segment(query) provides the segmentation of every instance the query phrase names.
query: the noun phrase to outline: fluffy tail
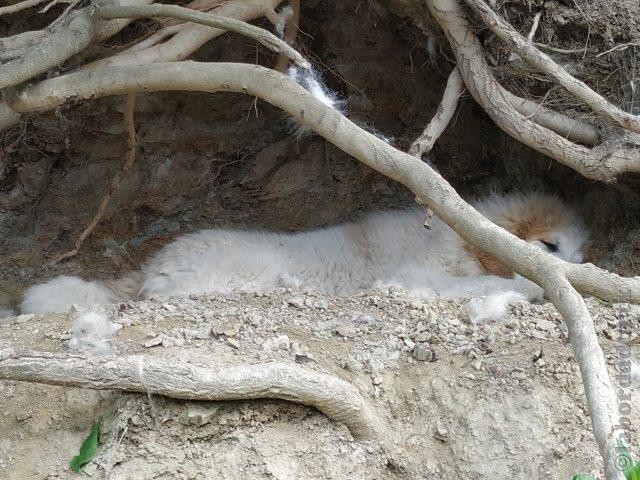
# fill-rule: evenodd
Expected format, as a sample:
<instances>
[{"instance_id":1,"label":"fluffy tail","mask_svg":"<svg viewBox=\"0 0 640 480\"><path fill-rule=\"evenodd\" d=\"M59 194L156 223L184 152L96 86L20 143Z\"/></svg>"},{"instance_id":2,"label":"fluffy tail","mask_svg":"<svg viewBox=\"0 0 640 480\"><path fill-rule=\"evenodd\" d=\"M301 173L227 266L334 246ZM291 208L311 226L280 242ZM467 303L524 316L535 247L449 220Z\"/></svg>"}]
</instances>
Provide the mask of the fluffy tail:
<instances>
[{"instance_id":1,"label":"fluffy tail","mask_svg":"<svg viewBox=\"0 0 640 480\"><path fill-rule=\"evenodd\" d=\"M75 304L86 308L91 308L95 306L109 304L137 298L141 283L142 277L139 272L133 272L120 279L107 281L86 281L74 276L60 276L41 284L30 287L26 292L20 305L20 313L65 313Z\"/></svg>"}]
</instances>

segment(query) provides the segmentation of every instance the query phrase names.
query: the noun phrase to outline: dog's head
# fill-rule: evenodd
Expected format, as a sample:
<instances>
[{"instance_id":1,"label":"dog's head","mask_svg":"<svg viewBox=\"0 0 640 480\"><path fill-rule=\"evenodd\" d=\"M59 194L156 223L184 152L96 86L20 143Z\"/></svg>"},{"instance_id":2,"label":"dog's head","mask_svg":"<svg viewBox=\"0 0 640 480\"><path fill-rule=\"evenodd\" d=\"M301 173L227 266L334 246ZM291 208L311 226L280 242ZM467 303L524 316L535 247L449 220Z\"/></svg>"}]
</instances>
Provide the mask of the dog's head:
<instances>
[{"instance_id":1,"label":"dog's head","mask_svg":"<svg viewBox=\"0 0 640 480\"><path fill-rule=\"evenodd\" d=\"M584 258L584 252L588 239L588 233L582 221L572 208L556 196L539 193L493 195L481 201L475 205L476 209L493 222L518 237L534 245L563 260L574 263L581 263ZM475 253L476 257L488 273L501 276L512 276L512 272L496 269L491 262L498 263L482 253Z\"/></svg>"}]
</instances>

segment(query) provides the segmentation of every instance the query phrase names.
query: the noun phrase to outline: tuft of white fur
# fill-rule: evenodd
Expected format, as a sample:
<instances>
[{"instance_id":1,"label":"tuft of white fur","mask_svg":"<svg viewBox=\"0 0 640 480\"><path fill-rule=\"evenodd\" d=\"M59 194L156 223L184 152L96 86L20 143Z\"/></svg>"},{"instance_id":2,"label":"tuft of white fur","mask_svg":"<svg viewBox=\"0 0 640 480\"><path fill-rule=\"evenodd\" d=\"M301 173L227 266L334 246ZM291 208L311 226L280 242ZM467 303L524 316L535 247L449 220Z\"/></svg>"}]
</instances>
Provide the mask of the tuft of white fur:
<instances>
[{"instance_id":1,"label":"tuft of white fur","mask_svg":"<svg viewBox=\"0 0 640 480\"><path fill-rule=\"evenodd\" d=\"M518 301L526 301L527 297L521 293L513 291L507 291L496 293L485 296L471 298L466 305L466 313L469 320L472 324L478 324L496 321L502 321L506 314L508 306Z\"/></svg>"},{"instance_id":2,"label":"tuft of white fur","mask_svg":"<svg viewBox=\"0 0 640 480\"><path fill-rule=\"evenodd\" d=\"M72 329L72 337L69 344L71 348L84 351L94 351L98 353L106 353L110 351L108 340L114 332L121 328L121 326L110 322L107 316L103 312L90 311L88 312L79 312L75 318Z\"/></svg>"},{"instance_id":3,"label":"tuft of white fur","mask_svg":"<svg viewBox=\"0 0 640 480\"><path fill-rule=\"evenodd\" d=\"M75 276L60 276L41 284L30 287L26 292L20 306L21 313L66 313L74 304L86 307L109 304L118 301L118 296L101 282L97 281L87 281Z\"/></svg>"},{"instance_id":4,"label":"tuft of white fur","mask_svg":"<svg viewBox=\"0 0 640 480\"><path fill-rule=\"evenodd\" d=\"M322 81L319 72L311 68L305 69L295 66L291 66L287 73L293 80L311 93L316 98L325 104L345 114L345 105L336 93L330 90Z\"/></svg>"}]
</instances>

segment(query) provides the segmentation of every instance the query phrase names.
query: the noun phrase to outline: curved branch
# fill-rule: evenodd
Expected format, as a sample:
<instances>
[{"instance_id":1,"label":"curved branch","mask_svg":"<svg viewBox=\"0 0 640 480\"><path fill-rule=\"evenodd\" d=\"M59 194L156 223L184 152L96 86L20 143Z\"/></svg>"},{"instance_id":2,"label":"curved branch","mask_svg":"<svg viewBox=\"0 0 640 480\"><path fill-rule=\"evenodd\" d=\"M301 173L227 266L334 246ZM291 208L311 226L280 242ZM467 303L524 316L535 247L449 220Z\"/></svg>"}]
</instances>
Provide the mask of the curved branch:
<instances>
[{"instance_id":1,"label":"curved branch","mask_svg":"<svg viewBox=\"0 0 640 480\"><path fill-rule=\"evenodd\" d=\"M536 123L553 131L570 141L574 142L578 142L588 146L594 146L598 141L599 137L597 127L572 118L568 116L545 107L539 103L535 101L519 97L500 86L500 90L512 107L522 115L532 120Z\"/></svg>"},{"instance_id":2,"label":"curved branch","mask_svg":"<svg viewBox=\"0 0 640 480\"><path fill-rule=\"evenodd\" d=\"M428 5L433 16L445 32L457 59L457 65L468 89L475 99L500 128L519 141L577 171L588 178L614 184L621 174L628 172L640 173L640 140L632 139L629 146L623 141L618 146L607 142L591 149L576 144L562 137L524 116L514 109L504 94L504 90L495 79L491 70L484 57L482 46L457 2L453 0L429 0Z\"/></svg>"},{"instance_id":3,"label":"curved branch","mask_svg":"<svg viewBox=\"0 0 640 480\"><path fill-rule=\"evenodd\" d=\"M464 0L483 21L500 39L506 43L526 61L539 70L549 76L573 95L590 106L596 112L626 129L640 133L640 117L624 111L611 103L580 80L574 77L547 55L539 50L520 34L507 22L498 15L482 0Z\"/></svg>"},{"instance_id":4,"label":"curved branch","mask_svg":"<svg viewBox=\"0 0 640 480\"><path fill-rule=\"evenodd\" d=\"M198 12L190 9L171 5L150 5L148 6L106 6L98 9L98 15L105 19L151 17L169 17L237 33L255 40L266 47L292 60L302 68L310 68L309 62L299 53L285 42L269 32L263 29L233 18L207 13Z\"/></svg>"},{"instance_id":5,"label":"curved branch","mask_svg":"<svg viewBox=\"0 0 640 480\"><path fill-rule=\"evenodd\" d=\"M425 128L422 134L413 142L408 151L412 155L421 159L423 154L431 151L436 141L444 131L453 117L457 108L459 99L465 89L463 80L458 69L454 68L448 78L444 93L441 101L433 118Z\"/></svg>"},{"instance_id":6,"label":"curved branch","mask_svg":"<svg viewBox=\"0 0 640 480\"><path fill-rule=\"evenodd\" d=\"M119 390L162 395L179 399L213 401L245 400L269 398L285 400L315 407L332 420L345 424L356 438L365 440L376 438L381 432L381 426L374 412L355 387L348 382L328 374L316 372L297 365L277 362L220 368L216 370L195 366L191 364L147 356L115 356L91 358L36 352L23 352L10 349L0 352L0 379L24 381L103 390Z\"/></svg>"},{"instance_id":7,"label":"curved branch","mask_svg":"<svg viewBox=\"0 0 640 480\"><path fill-rule=\"evenodd\" d=\"M85 8L77 12L66 25L20 57L0 66L0 90L19 84L60 65L74 55L86 48L92 40L94 35L94 26L92 21L90 8Z\"/></svg>"},{"instance_id":8,"label":"curved branch","mask_svg":"<svg viewBox=\"0 0 640 480\"><path fill-rule=\"evenodd\" d=\"M435 171L415 157L397 150L347 119L339 112L317 99L287 76L263 67L245 64L180 62L127 68L119 67L76 73L44 81L29 87L15 97L9 98L12 108L21 111L48 110L73 98L85 99L136 91L141 92L179 90L237 92L259 97L287 112L345 152L381 173L406 185L426 205L466 241L502 261L512 269L542 286L562 314L570 330L587 395L594 431L610 480L621 478L612 470L613 460L611 453L617 444L617 438L612 433L619 422L616 407L616 397L588 310L566 278L570 277L577 282L589 282L587 275L598 277L587 286L594 295L609 297L619 293L618 301L634 301L640 298L640 277L625 280L629 291L616 292L616 283L606 281L615 277L603 271L594 272L590 266L569 264L510 234L492 223L460 198L457 192ZM429 0L438 6L446 0Z\"/></svg>"},{"instance_id":9,"label":"curved branch","mask_svg":"<svg viewBox=\"0 0 640 480\"><path fill-rule=\"evenodd\" d=\"M140 65L158 62L171 62L185 59L209 41L223 34L225 30L192 23L183 24L179 32L167 41L144 50L131 53L123 52L112 57L105 58L85 65L83 69L93 69L108 66ZM283 0L232 0L216 8L216 16L232 18L246 22L263 16L268 9L272 9Z\"/></svg>"},{"instance_id":10,"label":"curved branch","mask_svg":"<svg viewBox=\"0 0 640 480\"><path fill-rule=\"evenodd\" d=\"M25 0L15 4L0 8L0 16L15 13L25 9L31 8L45 2L46 0Z\"/></svg>"}]
</instances>

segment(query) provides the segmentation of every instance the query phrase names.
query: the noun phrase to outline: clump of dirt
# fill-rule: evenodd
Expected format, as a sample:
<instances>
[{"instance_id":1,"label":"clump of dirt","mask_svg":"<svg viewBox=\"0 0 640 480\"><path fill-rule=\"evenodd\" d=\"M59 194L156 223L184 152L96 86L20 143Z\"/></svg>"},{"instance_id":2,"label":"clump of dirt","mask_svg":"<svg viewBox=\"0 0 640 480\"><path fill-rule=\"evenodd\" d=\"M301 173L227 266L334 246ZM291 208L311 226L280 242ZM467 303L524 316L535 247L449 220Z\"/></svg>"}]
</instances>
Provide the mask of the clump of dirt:
<instances>
[{"instance_id":1,"label":"clump of dirt","mask_svg":"<svg viewBox=\"0 0 640 480\"><path fill-rule=\"evenodd\" d=\"M601 465L592 434L579 375L564 325L552 305L514 304L503 322L478 325L469 324L464 313L465 299L422 300L391 289L339 298L283 290L266 295L160 297L106 308L110 320L123 326L109 341L112 355L145 354L216 369L229 365L252 364L276 360L334 375L355 384L387 427L379 441L356 442L344 425L334 423L312 408L281 401L211 402L182 402L151 395L100 392L15 382L0 382L0 478L68 478L68 464L94 421L101 421L103 429L97 457L84 470L91 478L112 480L166 478L191 479L220 478L334 479L395 478L399 479L520 478L565 479L581 471L601 475ZM70 351L71 316L22 316L0 322L0 349L9 346L57 352ZM628 345L634 358L639 356L640 307L626 304L607 305L588 299L613 377L623 361L621 346ZM629 434L633 451L637 451L640 420L640 379L635 378L633 386L624 389L630 399Z\"/></svg>"}]
</instances>

